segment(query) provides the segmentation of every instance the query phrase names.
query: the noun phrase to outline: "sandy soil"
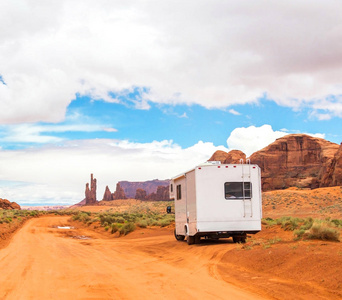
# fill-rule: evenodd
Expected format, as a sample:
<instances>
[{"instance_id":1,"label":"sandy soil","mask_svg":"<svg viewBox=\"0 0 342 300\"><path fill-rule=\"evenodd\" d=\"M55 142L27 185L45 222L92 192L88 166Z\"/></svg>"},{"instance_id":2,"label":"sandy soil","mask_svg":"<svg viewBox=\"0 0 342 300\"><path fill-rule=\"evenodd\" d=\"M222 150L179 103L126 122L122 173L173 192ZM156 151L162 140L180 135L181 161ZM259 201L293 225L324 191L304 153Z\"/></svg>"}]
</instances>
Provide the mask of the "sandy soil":
<instances>
[{"instance_id":1,"label":"sandy soil","mask_svg":"<svg viewBox=\"0 0 342 300\"><path fill-rule=\"evenodd\" d=\"M291 232L281 230L279 227L265 228L258 234L249 239L245 245L234 244L230 239L215 241L203 241L198 245L188 246L186 242L178 242L173 238L173 227L139 229L124 237L116 238L106 232L95 231L81 223L70 221L69 217L52 216L30 219L14 236L10 244L0 251L0 299L190 299L342 299L340 272L342 261L342 247L340 242L304 241L295 242ZM60 229L56 226L75 226L70 229ZM275 244L271 243L271 239L279 239Z\"/></svg>"},{"instance_id":2,"label":"sandy soil","mask_svg":"<svg viewBox=\"0 0 342 300\"><path fill-rule=\"evenodd\" d=\"M25 225L17 232L8 246L0 251L0 299L135 299L228 299L259 299L260 297L225 282L217 272L217 268L221 255L217 256L217 247L207 247L205 251L174 240L169 230L157 235L152 234L148 237L144 237L142 230L125 238L115 239L109 239L86 229L60 229L56 227L69 225L67 217L42 217L27 221ZM232 243L226 247L235 247Z\"/></svg>"},{"instance_id":3,"label":"sandy soil","mask_svg":"<svg viewBox=\"0 0 342 300\"><path fill-rule=\"evenodd\" d=\"M78 222L70 221L69 217L51 216L31 219L19 230L12 234L20 224L1 224L0 231L0 299L181 299L185 298L194 299L279 299L342 299L342 281L340 272L342 263L342 243L322 241L293 241L293 232L283 230L278 226L263 229L260 233L250 237L244 245L233 244L231 239L216 241L203 241L198 245L189 246L184 242L177 242L173 236L173 227L138 229L126 236L118 238L100 227L95 229ZM263 195L264 217L274 218L285 215L324 218L328 217L342 219L342 187L311 190L293 189L268 192ZM104 203L100 206L78 208L95 212L108 210L115 211L125 210L133 205L143 205L129 202ZM74 225L74 229L58 229L57 226Z\"/></svg>"}]
</instances>

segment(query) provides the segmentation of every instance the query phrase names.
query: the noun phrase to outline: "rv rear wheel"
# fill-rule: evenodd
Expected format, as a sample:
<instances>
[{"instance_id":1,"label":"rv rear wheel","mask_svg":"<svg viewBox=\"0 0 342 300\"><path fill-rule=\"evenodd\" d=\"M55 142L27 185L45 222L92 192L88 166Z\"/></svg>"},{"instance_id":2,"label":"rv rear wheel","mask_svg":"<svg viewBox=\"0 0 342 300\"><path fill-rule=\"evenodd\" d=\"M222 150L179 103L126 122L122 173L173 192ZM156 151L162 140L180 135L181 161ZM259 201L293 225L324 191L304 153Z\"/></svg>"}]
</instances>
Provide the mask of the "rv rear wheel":
<instances>
[{"instance_id":1,"label":"rv rear wheel","mask_svg":"<svg viewBox=\"0 0 342 300\"><path fill-rule=\"evenodd\" d=\"M236 243L246 243L246 236L233 236L233 242Z\"/></svg>"},{"instance_id":2,"label":"rv rear wheel","mask_svg":"<svg viewBox=\"0 0 342 300\"><path fill-rule=\"evenodd\" d=\"M185 237L184 235L177 235L176 232L176 228L174 231L174 235L177 241L182 241L186 238Z\"/></svg>"},{"instance_id":3,"label":"rv rear wheel","mask_svg":"<svg viewBox=\"0 0 342 300\"><path fill-rule=\"evenodd\" d=\"M195 237L193 236L189 236L188 235L187 240L188 245L191 245L195 243Z\"/></svg>"}]
</instances>

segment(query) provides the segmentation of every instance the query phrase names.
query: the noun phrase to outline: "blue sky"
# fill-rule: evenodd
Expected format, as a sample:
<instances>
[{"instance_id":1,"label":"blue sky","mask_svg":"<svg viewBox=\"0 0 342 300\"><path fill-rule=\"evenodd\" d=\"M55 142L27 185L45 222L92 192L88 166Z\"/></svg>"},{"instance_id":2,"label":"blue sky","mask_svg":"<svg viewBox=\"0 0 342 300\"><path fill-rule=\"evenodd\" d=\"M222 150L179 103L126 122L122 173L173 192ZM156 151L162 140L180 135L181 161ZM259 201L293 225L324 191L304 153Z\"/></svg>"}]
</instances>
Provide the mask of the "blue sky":
<instances>
[{"instance_id":1,"label":"blue sky","mask_svg":"<svg viewBox=\"0 0 342 300\"><path fill-rule=\"evenodd\" d=\"M335 1L317 1L308 5L304 0L275 2L197 0L183 1L151 1L133 0L126 3L83 0L34 3L26 0L20 0L13 3L0 3L0 26L7 29L0 34L0 197L23 204L70 204L83 200L85 184L92 172L98 180L98 196L100 200L107 184L113 192L117 180L132 181L169 178L206 160L217 150L239 149L249 155L284 135L294 133L304 133L323 138L338 144L342 141L342 44L335 42L342 39L341 5Z\"/></svg>"},{"instance_id":2,"label":"blue sky","mask_svg":"<svg viewBox=\"0 0 342 300\"><path fill-rule=\"evenodd\" d=\"M296 111L288 107L283 107L268 99L259 99L258 103L232 106L218 109L208 109L196 104L190 105L175 105L150 103L148 109L138 109L129 103L129 98L120 100L124 103L109 103L102 100L93 100L89 97L78 97L67 106L65 121L57 123L38 122L29 125L43 127L52 129L45 129L39 136L52 136L61 141L87 139L117 139L140 143L148 143L153 141L170 140L184 148L190 147L199 141L210 142L217 146L223 145L227 147L227 139L233 130L240 127L246 128L251 126L260 127L265 124L271 125L273 130L288 133L320 133L326 139L335 143L342 141L342 134L340 130L342 123L341 118L334 117L328 120L320 120L310 115L310 109L304 109ZM21 141L2 142L2 149L22 149L28 147L36 147L46 143L42 142ZM2 134L9 133L9 128L19 126L15 125L3 125ZM94 128L88 131L81 126L93 124ZM55 131L58 126L65 126L65 130ZM72 126L78 126L75 130Z\"/></svg>"},{"instance_id":3,"label":"blue sky","mask_svg":"<svg viewBox=\"0 0 342 300\"><path fill-rule=\"evenodd\" d=\"M78 113L89 118L90 122L96 123L99 118L104 123L117 130L116 132L96 132L82 136L78 133L64 133L59 136L66 138L105 138L126 139L142 143L165 139L172 140L183 147L189 147L199 141L211 142L215 145L225 145L229 134L237 127L261 126L265 124L270 124L274 130L281 130L290 133L321 133L330 141L337 143L342 142L342 122L341 118L334 117L328 120L320 120L310 115L310 109L303 109L296 111L288 107L279 106L273 101L266 99L259 99L256 104L235 105L225 108L216 109L214 108L208 109L198 105L179 105L151 104L149 109L143 110L124 104L107 103L103 101L92 101L87 97L75 99L68 107L68 114Z\"/></svg>"}]
</instances>

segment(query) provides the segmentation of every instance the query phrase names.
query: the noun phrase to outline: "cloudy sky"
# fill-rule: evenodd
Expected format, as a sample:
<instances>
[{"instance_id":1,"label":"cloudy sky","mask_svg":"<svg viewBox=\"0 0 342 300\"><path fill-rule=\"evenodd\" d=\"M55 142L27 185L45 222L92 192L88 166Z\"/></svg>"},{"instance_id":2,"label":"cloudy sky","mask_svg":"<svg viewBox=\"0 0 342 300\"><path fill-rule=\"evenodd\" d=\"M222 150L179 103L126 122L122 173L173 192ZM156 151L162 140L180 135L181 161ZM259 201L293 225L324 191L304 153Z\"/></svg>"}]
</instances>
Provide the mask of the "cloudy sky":
<instances>
[{"instance_id":1,"label":"cloudy sky","mask_svg":"<svg viewBox=\"0 0 342 300\"><path fill-rule=\"evenodd\" d=\"M208 159L215 150L239 149L249 155L284 135L292 133L308 133L339 144L342 140L342 5L340 1L260 1L202 0L173 1L53 0L0 1L0 116L0 197L23 204L72 204L84 199L85 184L93 172L98 181L98 198L101 199L106 185L113 191L118 180L136 181L169 178Z\"/></svg>"}]
</instances>

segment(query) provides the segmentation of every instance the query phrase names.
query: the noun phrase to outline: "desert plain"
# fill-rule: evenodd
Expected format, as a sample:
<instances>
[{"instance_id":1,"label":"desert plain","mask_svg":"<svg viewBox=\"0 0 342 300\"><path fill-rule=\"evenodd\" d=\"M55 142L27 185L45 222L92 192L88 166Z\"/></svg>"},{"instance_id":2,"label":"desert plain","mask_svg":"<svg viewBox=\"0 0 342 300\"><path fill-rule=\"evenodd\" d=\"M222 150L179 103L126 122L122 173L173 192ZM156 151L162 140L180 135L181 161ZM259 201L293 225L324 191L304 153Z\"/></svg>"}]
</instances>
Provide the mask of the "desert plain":
<instances>
[{"instance_id":1,"label":"desert plain","mask_svg":"<svg viewBox=\"0 0 342 300\"><path fill-rule=\"evenodd\" d=\"M342 187L332 187L312 190L294 188L263 193L263 230L255 235L249 236L245 244L234 244L232 239L210 240L201 240L200 244L189 245L185 242L176 241L173 235L174 222L164 227L154 226L138 227L127 235L114 234L95 223L89 224L75 220L70 215L56 214L44 214L0 224L0 283L0 299L342 299L342 289L341 269L342 261L342 247L340 242L331 240L296 238L293 231L274 221L285 216L323 220L341 219L342 205ZM69 209L75 213L79 211L87 211L93 213L124 211L142 202L135 200L124 200L120 201L103 202L96 206L85 206ZM166 204L149 202L144 204L158 210L161 214ZM340 234L341 228L336 226L335 230Z\"/></svg>"}]
</instances>

